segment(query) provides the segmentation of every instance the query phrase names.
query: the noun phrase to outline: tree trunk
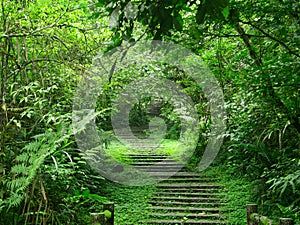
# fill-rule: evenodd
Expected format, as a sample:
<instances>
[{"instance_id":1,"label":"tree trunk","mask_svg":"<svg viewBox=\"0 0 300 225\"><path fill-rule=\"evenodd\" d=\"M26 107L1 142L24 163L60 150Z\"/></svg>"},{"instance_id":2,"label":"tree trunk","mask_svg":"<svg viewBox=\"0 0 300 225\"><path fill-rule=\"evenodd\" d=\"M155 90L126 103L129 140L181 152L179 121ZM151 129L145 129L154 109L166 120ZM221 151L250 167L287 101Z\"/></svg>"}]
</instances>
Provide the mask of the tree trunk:
<instances>
[{"instance_id":1,"label":"tree trunk","mask_svg":"<svg viewBox=\"0 0 300 225\"><path fill-rule=\"evenodd\" d=\"M266 94L269 98L273 99L274 102L278 108L282 109L285 114L287 115L290 120L291 124L297 131L300 135L300 123L298 118L300 118L300 114L295 115L291 115L289 111L289 110L278 96L277 96L269 76L262 71L262 72L266 79L265 79L267 87L265 95ZM248 50L251 57L254 61L257 66L262 68L263 67L263 63L261 59L256 53L251 44L249 38L239 23L236 23L236 24L235 28L238 33L242 39Z\"/></svg>"}]
</instances>

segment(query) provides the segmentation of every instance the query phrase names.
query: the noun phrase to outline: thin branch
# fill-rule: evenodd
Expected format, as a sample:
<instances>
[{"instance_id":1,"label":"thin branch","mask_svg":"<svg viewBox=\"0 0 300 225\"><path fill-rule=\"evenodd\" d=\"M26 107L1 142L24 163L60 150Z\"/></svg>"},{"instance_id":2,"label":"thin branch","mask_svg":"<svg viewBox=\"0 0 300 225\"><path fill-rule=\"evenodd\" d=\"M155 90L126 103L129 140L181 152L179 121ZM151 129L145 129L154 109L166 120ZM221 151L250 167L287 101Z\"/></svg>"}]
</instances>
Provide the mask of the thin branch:
<instances>
[{"instance_id":1,"label":"thin branch","mask_svg":"<svg viewBox=\"0 0 300 225\"><path fill-rule=\"evenodd\" d=\"M10 77L14 74L18 73L19 71L23 70L29 65L36 62L56 62L61 63L63 62L58 60L52 59L34 59L36 60L32 60L25 62L22 66L18 66L18 69L12 72L7 76Z\"/></svg>"},{"instance_id":2,"label":"thin branch","mask_svg":"<svg viewBox=\"0 0 300 225\"><path fill-rule=\"evenodd\" d=\"M291 54L295 56L300 57L300 55L291 49L282 41L273 36L266 32L262 29L259 27L255 25L251 22L249 22L239 21L244 24L250 25L254 28L262 33L267 37L274 41L279 43L281 45Z\"/></svg>"},{"instance_id":3,"label":"thin branch","mask_svg":"<svg viewBox=\"0 0 300 225\"><path fill-rule=\"evenodd\" d=\"M21 67L18 63L16 59L15 60L14 56L6 52L0 51L0 54L3 54L11 58L18 68L19 69L21 69Z\"/></svg>"},{"instance_id":4,"label":"thin branch","mask_svg":"<svg viewBox=\"0 0 300 225\"><path fill-rule=\"evenodd\" d=\"M211 36L216 37L224 38L237 37L241 37L241 35L239 34L229 34L223 33L217 34L209 32L208 32ZM244 33L246 34L242 34L248 37L254 37L261 38L265 38L268 36L260 35L255 35Z\"/></svg>"},{"instance_id":5,"label":"thin branch","mask_svg":"<svg viewBox=\"0 0 300 225\"><path fill-rule=\"evenodd\" d=\"M68 1L68 5L66 10L59 15L54 21L52 24L39 28L28 33L14 34L10 34L6 33L1 35L0 38L4 38L19 37L36 36L40 36L40 35L41 34L35 34L45 30L57 26L57 24L64 16L68 11L68 9L70 1ZM42 36L44 36L45 35L41 35Z\"/></svg>"},{"instance_id":6,"label":"thin branch","mask_svg":"<svg viewBox=\"0 0 300 225\"><path fill-rule=\"evenodd\" d=\"M35 34L32 32L29 33L20 33L18 34L14 33L8 34L6 33L1 35L0 38L7 38L18 37L22 37L35 36L33 37L38 36L47 36L43 34Z\"/></svg>"},{"instance_id":7,"label":"thin branch","mask_svg":"<svg viewBox=\"0 0 300 225\"><path fill-rule=\"evenodd\" d=\"M254 61L255 63L258 67L262 67L263 63L262 60L257 54L253 48L250 42L250 40L248 36L246 35L245 31L242 26L238 23L236 23L235 26L236 31L237 31L247 48L251 57Z\"/></svg>"}]
</instances>

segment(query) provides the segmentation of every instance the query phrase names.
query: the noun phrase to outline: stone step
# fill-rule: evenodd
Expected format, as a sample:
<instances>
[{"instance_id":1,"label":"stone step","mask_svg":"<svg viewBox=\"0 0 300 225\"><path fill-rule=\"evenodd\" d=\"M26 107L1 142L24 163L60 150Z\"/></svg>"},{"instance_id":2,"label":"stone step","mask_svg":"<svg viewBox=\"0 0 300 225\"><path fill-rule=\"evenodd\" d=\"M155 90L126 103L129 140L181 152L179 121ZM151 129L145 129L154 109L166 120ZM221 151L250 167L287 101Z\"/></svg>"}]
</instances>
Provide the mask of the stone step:
<instances>
[{"instance_id":1,"label":"stone step","mask_svg":"<svg viewBox=\"0 0 300 225\"><path fill-rule=\"evenodd\" d=\"M166 147L162 146L152 145L140 146L136 144L132 144L131 146L136 149L144 149L142 150L149 149L162 149ZM132 141L128 141L129 143Z\"/></svg>"},{"instance_id":2,"label":"stone step","mask_svg":"<svg viewBox=\"0 0 300 225\"><path fill-rule=\"evenodd\" d=\"M219 213L221 211L225 211L219 208L206 208L200 207L202 208L192 207L169 207L155 206L151 206L153 207L148 207L149 210L156 211L154 210L163 211L169 211L186 212L198 212L215 213Z\"/></svg>"},{"instance_id":3,"label":"stone step","mask_svg":"<svg viewBox=\"0 0 300 225\"><path fill-rule=\"evenodd\" d=\"M192 183L199 182L209 182L218 181L214 178L180 178L182 177L177 178L176 176L173 176L167 180L165 181L169 183L172 182L186 182L184 183L190 182L194 182Z\"/></svg>"},{"instance_id":4,"label":"stone step","mask_svg":"<svg viewBox=\"0 0 300 225\"><path fill-rule=\"evenodd\" d=\"M155 218L159 218L162 219L166 217L171 217L173 219L179 219L185 217L191 219L191 218L206 219L219 219L220 217L220 215L218 214L207 214L203 212L201 213L149 213L148 215Z\"/></svg>"},{"instance_id":5,"label":"stone step","mask_svg":"<svg viewBox=\"0 0 300 225\"><path fill-rule=\"evenodd\" d=\"M206 197L207 198L203 197L172 197L158 196L156 197L152 197L152 200L155 201L174 201L191 202L220 202L221 200L220 198Z\"/></svg>"},{"instance_id":6,"label":"stone step","mask_svg":"<svg viewBox=\"0 0 300 225\"><path fill-rule=\"evenodd\" d=\"M185 165L179 164L178 163L176 164L160 163L156 163L158 164L144 165L146 164L142 165L137 165L136 167L143 169L142 168L148 169L146 168L157 168L155 169L160 168L181 168Z\"/></svg>"},{"instance_id":7,"label":"stone step","mask_svg":"<svg viewBox=\"0 0 300 225\"><path fill-rule=\"evenodd\" d=\"M116 138L119 140L123 140L127 141L125 140L132 141L133 141L137 139L145 139L147 138L143 135L125 136L127 135L118 135Z\"/></svg>"},{"instance_id":8,"label":"stone step","mask_svg":"<svg viewBox=\"0 0 300 225\"><path fill-rule=\"evenodd\" d=\"M178 177L179 178L213 178L208 176L195 173L187 172L178 172L175 174L173 174L172 178ZM161 172L152 172L153 176L160 177L169 177L170 174L169 173Z\"/></svg>"},{"instance_id":9,"label":"stone step","mask_svg":"<svg viewBox=\"0 0 300 225\"><path fill-rule=\"evenodd\" d=\"M162 224L160 225L167 224L173 224L182 225L180 224L189 225L197 224L206 225L215 225L226 224L226 222L217 220L196 220L189 219L185 220L155 220L141 221L141 224Z\"/></svg>"},{"instance_id":10,"label":"stone step","mask_svg":"<svg viewBox=\"0 0 300 225\"><path fill-rule=\"evenodd\" d=\"M176 192L182 192L193 193L197 192L196 193L200 192L209 193L211 192L216 193L220 192L220 189L218 188L205 188L207 189L203 188L180 188L164 189L159 188L157 189L162 190Z\"/></svg>"},{"instance_id":11,"label":"stone step","mask_svg":"<svg viewBox=\"0 0 300 225\"><path fill-rule=\"evenodd\" d=\"M161 202L155 201L150 201L149 203L153 205L160 206L182 206L187 207L191 206L196 207L196 206L203 207L216 207L225 206L226 204L227 203L213 202L191 202L173 201L159 201Z\"/></svg>"},{"instance_id":12,"label":"stone step","mask_svg":"<svg viewBox=\"0 0 300 225\"><path fill-rule=\"evenodd\" d=\"M196 197L220 197L220 194L212 193L198 193L182 192L173 192L173 190L171 190L171 192L164 191L162 192L155 192L154 195L157 196L164 196L166 197L171 196L175 196L179 197L179 196Z\"/></svg>"},{"instance_id":13,"label":"stone step","mask_svg":"<svg viewBox=\"0 0 300 225\"><path fill-rule=\"evenodd\" d=\"M165 162L177 162L173 159L167 158L141 158L143 159L139 158L130 158L133 163L150 163Z\"/></svg>"},{"instance_id":14,"label":"stone step","mask_svg":"<svg viewBox=\"0 0 300 225\"><path fill-rule=\"evenodd\" d=\"M183 165L178 163L178 162L175 161L171 162L159 161L161 162L148 163L150 162L136 162L130 163L130 165L142 167L145 166L147 167L152 166L159 166L157 167L162 166L180 166L182 167Z\"/></svg>"},{"instance_id":15,"label":"stone step","mask_svg":"<svg viewBox=\"0 0 300 225\"><path fill-rule=\"evenodd\" d=\"M212 176L209 176L202 174L191 172L179 172L174 176L179 177L185 177L194 178L201 177L212 178Z\"/></svg>"},{"instance_id":16,"label":"stone step","mask_svg":"<svg viewBox=\"0 0 300 225\"><path fill-rule=\"evenodd\" d=\"M171 172L175 173L182 168L180 167L159 167L153 168L149 167L145 168L135 167L135 168L145 172L153 173L151 172Z\"/></svg>"},{"instance_id":17,"label":"stone step","mask_svg":"<svg viewBox=\"0 0 300 225\"><path fill-rule=\"evenodd\" d=\"M165 159L169 157L168 155L161 155L145 154L128 154L124 155L124 157L129 158L135 159L133 158L142 159L161 159L161 160Z\"/></svg>"},{"instance_id":18,"label":"stone step","mask_svg":"<svg viewBox=\"0 0 300 225\"><path fill-rule=\"evenodd\" d=\"M167 184L169 183L164 183L162 184L158 184L157 187L158 188L170 189L175 188L200 188L204 189L215 188L220 188L220 186L219 185L211 184L207 184L191 183L175 183Z\"/></svg>"},{"instance_id":19,"label":"stone step","mask_svg":"<svg viewBox=\"0 0 300 225\"><path fill-rule=\"evenodd\" d=\"M169 156L164 154L153 154L150 150L143 154L129 154L125 156L129 160L131 165L140 170L148 173L162 183L156 184L158 191L154 193L149 203L153 206L147 208L149 211L149 220L139 223L140 224L213 224L226 224L224 221L220 220L220 213L225 210L218 208L227 204L221 202L221 196L223 195L218 193L222 186L214 184L218 179L215 177L211 177L193 172L187 172L187 168L185 166Z\"/></svg>"}]
</instances>

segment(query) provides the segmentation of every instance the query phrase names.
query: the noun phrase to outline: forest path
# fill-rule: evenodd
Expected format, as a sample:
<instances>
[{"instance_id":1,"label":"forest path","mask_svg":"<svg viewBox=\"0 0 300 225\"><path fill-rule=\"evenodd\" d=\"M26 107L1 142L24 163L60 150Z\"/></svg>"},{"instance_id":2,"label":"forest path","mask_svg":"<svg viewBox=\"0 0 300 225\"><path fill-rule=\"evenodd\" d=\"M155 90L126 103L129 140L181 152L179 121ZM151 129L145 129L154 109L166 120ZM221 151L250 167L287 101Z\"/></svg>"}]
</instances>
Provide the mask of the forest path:
<instances>
[{"instance_id":1,"label":"forest path","mask_svg":"<svg viewBox=\"0 0 300 225\"><path fill-rule=\"evenodd\" d=\"M148 220L143 220L138 224L224 224L226 223L222 217L222 210L220 207L225 204L222 201L221 186L217 185L217 178L213 177L208 177L200 173L190 172L187 169L184 165L164 154L157 154L145 151L143 154L129 154L125 156L130 159L131 163L130 164L141 170L149 173L152 175L159 181L156 186L157 190L153 195L149 202L151 205L148 210Z\"/></svg>"}]
</instances>

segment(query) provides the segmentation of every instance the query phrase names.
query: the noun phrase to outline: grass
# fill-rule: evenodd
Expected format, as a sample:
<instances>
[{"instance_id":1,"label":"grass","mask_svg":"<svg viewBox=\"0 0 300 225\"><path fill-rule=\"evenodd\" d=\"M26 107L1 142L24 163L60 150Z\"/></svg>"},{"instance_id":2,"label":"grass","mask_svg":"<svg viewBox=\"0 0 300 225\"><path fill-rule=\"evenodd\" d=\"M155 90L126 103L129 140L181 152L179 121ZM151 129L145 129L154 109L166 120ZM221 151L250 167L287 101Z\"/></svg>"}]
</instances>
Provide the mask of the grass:
<instances>
[{"instance_id":1,"label":"grass","mask_svg":"<svg viewBox=\"0 0 300 225\"><path fill-rule=\"evenodd\" d=\"M150 149L145 149L141 150L135 149L129 146L124 145L118 141L114 141L110 144L108 149L107 150L107 154L113 157L119 161L125 163L130 163L130 160L125 156L128 154L136 154L140 153L147 154L165 154L170 156L180 161L182 159L183 155L187 155L187 147L183 144L175 140L168 139L164 139L160 144L161 148L157 148L149 150Z\"/></svg>"},{"instance_id":2,"label":"grass","mask_svg":"<svg viewBox=\"0 0 300 225\"><path fill-rule=\"evenodd\" d=\"M110 182L106 182L102 187L104 187L102 191L104 196L107 196L111 201L115 203L115 224L122 225L132 225L141 224L140 221L147 219L147 207L152 206L148 202L152 195L156 189L154 185L142 186L128 186L122 185L115 183Z\"/></svg>"},{"instance_id":3,"label":"grass","mask_svg":"<svg viewBox=\"0 0 300 225\"><path fill-rule=\"evenodd\" d=\"M221 165L222 166L212 166L207 169L203 173L209 176L216 177L219 179L219 183L223 188L221 193L225 194L223 196L226 206L221 207L225 210L225 220L228 222L225 224L236 225L246 224L246 205L252 203L253 203L252 191L254 187L252 183L245 179L234 175L228 172L229 171L225 166Z\"/></svg>"}]
</instances>

